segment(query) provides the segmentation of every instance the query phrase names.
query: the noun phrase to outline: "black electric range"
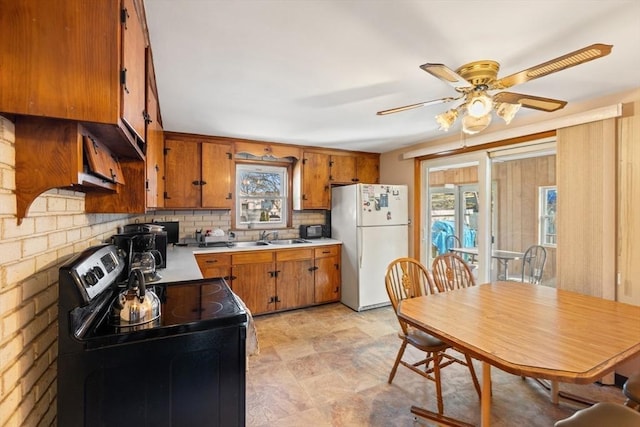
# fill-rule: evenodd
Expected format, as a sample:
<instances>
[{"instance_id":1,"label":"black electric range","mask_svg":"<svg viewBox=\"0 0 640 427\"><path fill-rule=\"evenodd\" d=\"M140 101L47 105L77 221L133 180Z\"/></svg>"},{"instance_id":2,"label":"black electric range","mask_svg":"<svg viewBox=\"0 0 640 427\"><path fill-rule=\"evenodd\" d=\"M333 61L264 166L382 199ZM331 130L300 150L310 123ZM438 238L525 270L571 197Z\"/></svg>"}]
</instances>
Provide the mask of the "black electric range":
<instances>
[{"instance_id":1,"label":"black electric range","mask_svg":"<svg viewBox=\"0 0 640 427\"><path fill-rule=\"evenodd\" d=\"M124 263L114 245L103 245L87 249L63 265L59 272L58 426L241 426L245 423L246 312L223 278L146 285L147 289L155 292L160 302L160 316L146 323L128 326L116 321L111 305L126 285L116 282L122 275Z\"/></svg>"}]
</instances>

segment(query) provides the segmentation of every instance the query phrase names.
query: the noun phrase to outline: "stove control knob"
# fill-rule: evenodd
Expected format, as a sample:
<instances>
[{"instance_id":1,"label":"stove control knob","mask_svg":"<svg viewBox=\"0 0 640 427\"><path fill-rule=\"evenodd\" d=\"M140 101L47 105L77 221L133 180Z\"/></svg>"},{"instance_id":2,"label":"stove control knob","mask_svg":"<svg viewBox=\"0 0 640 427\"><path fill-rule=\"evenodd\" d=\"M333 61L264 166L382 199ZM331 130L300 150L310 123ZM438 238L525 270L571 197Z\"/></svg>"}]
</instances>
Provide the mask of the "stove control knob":
<instances>
[{"instance_id":1,"label":"stove control knob","mask_svg":"<svg viewBox=\"0 0 640 427\"><path fill-rule=\"evenodd\" d=\"M84 279L88 286L87 287L93 286L98 283L99 280L97 276L94 271L89 271L84 275Z\"/></svg>"},{"instance_id":2,"label":"stove control knob","mask_svg":"<svg viewBox=\"0 0 640 427\"><path fill-rule=\"evenodd\" d=\"M102 269L98 266L91 268L91 271L96 275L98 279L102 279L105 275Z\"/></svg>"}]
</instances>

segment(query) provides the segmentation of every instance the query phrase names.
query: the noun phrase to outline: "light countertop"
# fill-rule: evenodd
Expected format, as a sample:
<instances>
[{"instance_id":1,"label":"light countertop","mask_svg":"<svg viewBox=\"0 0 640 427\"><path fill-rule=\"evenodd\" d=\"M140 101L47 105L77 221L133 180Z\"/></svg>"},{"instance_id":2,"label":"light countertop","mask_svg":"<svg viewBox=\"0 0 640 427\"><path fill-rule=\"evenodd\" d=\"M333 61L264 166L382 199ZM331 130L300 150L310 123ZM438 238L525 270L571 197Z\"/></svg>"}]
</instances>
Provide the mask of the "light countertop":
<instances>
[{"instance_id":1,"label":"light countertop","mask_svg":"<svg viewBox=\"0 0 640 427\"><path fill-rule=\"evenodd\" d=\"M313 239L310 243L304 243L285 245L274 245L243 247L210 247L188 246L177 246L169 245L167 248L167 267L162 269L158 269L158 273L162 276L161 280L154 283L162 283L201 279L203 279L195 258L196 254L220 253L270 250L287 249L301 247L310 247L341 244L342 242L338 240L329 238Z\"/></svg>"}]
</instances>

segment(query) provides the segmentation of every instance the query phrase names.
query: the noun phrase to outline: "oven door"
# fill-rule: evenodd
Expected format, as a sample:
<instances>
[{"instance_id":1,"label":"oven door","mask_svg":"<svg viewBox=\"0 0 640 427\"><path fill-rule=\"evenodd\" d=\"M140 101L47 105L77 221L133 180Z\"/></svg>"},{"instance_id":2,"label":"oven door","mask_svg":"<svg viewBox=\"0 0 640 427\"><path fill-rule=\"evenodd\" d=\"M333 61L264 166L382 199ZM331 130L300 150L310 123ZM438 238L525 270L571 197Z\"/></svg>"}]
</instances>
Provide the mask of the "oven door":
<instances>
[{"instance_id":1,"label":"oven door","mask_svg":"<svg viewBox=\"0 0 640 427\"><path fill-rule=\"evenodd\" d=\"M58 426L114 426L118 425L171 427L215 425L224 426L240 426L245 424L245 409L246 327L244 323L189 333L133 342L124 345L103 347L97 349L59 355L58 360Z\"/></svg>"}]
</instances>

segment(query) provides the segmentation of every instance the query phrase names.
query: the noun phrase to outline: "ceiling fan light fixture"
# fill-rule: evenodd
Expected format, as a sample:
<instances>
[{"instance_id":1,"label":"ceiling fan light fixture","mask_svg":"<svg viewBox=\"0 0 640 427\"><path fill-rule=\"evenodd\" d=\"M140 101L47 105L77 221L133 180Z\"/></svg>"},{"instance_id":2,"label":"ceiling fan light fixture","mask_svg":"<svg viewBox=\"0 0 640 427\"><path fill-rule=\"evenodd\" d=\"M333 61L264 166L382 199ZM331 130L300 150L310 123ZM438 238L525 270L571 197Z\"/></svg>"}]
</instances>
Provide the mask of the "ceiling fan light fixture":
<instances>
[{"instance_id":1,"label":"ceiling fan light fixture","mask_svg":"<svg viewBox=\"0 0 640 427\"><path fill-rule=\"evenodd\" d=\"M516 104L506 103L504 102L497 105L496 114L504 120L506 124L510 124L510 123L516 114L519 110L522 105L518 103Z\"/></svg>"},{"instance_id":2,"label":"ceiling fan light fixture","mask_svg":"<svg viewBox=\"0 0 640 427\"><path fill-rule=\"evenodd\" d=\"M462 122L462 129L464 133L472 135L478 133L488 127L491 122L491 115L487 114L481 117L474 117L468 114L463 117Z\"/></svg>"},{"instance_id":3,"label":"ceiling fan light fixture","mask_svg":"<svg viewBox=\"0 0 640 427\"><path fill-rule=\"evenodd\" d=\"M439 125L439 130L448 131L451 126L456 120L459 112L455 109L451 109L434 117Z\"/></svg>"},{"instance_id":4,"label":"ceiling fan light fixture","mask_svg":"<svg viewBox=\"0 0 640 427\"><path fill-rule=\"evenodd\" d=\"M487 115L491 112L493 105L492 99L484 92L479 92L473 94L468 100L466 104L467 114L475 118L480 118Z\"/></svg>"}]
</instances>

